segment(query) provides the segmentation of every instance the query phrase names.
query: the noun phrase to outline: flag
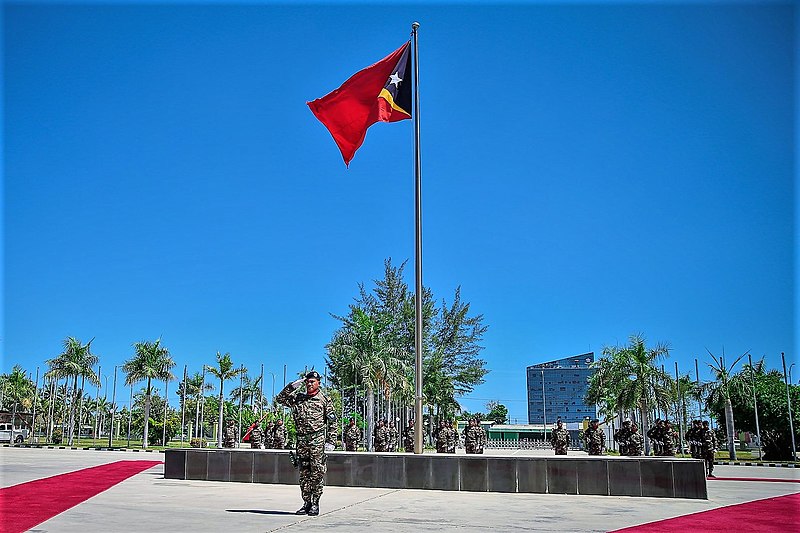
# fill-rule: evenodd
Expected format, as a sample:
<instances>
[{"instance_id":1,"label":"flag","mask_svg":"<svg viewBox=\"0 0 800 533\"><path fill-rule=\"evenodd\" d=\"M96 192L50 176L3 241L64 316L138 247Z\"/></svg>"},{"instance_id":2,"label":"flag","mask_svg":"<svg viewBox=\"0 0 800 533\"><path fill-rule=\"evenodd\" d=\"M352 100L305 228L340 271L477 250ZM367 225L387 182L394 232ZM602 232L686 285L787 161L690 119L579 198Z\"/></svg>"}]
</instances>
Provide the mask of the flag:
<instances>
[{"instance_id":1,"label":"flag","mask_svg":"<svg viewBox=\"0 0 800 533\"><path fill-rule=\"evenodd\" d=\"M353 75L337 89L323 97L307 103L314 115L329 130L341 152L345 163L348 166L358 148L362 145L368 128L377 122L393 122L411 118L412 89L411 78L410 42L406 42L398 49L385 58Z\"/></svg>"}]
</instances>

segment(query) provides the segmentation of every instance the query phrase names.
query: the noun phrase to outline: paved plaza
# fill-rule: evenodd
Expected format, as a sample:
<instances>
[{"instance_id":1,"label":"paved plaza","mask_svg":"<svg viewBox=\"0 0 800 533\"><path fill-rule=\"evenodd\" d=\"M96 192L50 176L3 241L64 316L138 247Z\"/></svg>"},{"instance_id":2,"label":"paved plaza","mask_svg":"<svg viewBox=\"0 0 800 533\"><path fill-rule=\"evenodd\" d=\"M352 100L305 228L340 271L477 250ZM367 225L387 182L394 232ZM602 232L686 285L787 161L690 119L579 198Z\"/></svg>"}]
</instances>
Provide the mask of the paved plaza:
<instances>
[{"instance_id":1,"label":"paved plaza","mask_svg":"<svg viewBox=\"0 0 800 533\"><path fill-rule=\"evenodd\" d=\"M760 478L766 481L732 480L708 480L709 500L695 500L569 495L485 493L333 487L327 487L321 501L321 513L319 517L298 516L293 513L301 504L298 486L174 480L163 479L163 463L134 476L40 524L30 531L43 532L143 531L148 533L189 531L196 532L254 532L307 530L310 526L323 531L360 532L390 531L394 533L429 531L483 532L490 531L607 531L745 502L800 492L798 469L736 466L717 466L715 473L721 478ZM163 454L110 451L33 449L0 447L0 480L5 487L121 460L163 460ZM798 526L796 516L774 517L787 531ZM511 451L493 453L512 455Z\"/></svg>"}]
</instances>

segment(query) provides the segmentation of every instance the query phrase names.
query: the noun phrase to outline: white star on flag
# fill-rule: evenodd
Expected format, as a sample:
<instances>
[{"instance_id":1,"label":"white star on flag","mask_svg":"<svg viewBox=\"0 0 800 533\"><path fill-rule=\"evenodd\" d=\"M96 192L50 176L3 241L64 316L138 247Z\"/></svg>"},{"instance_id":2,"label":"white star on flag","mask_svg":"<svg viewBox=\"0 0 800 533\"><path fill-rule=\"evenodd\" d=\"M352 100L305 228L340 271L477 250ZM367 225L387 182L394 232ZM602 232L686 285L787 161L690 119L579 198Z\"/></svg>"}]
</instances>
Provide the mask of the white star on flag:
<instances>
[{"instance_id":1,"label":"white star on flag","mask_svg":"<svg viewBox=\"0 0 800 533\"><path fill-rule=\"evenodd\" d=\"M402 82L402 80L399 76L397 72L393 73L390 77L390 84L394 83L396 87L399 87L400 82Z\"/></svg>"}]
</instances>

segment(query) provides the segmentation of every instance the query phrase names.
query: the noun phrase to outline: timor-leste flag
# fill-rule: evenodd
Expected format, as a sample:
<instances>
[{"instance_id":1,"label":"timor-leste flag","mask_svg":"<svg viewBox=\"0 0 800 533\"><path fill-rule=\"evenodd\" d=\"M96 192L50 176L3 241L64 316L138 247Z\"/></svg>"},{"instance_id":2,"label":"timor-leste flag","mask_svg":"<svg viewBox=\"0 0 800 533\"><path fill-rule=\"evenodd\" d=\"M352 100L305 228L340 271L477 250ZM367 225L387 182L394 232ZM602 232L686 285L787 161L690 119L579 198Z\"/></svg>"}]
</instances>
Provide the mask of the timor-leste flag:
<instances>
[{"instance_id":1,"label":"timor-leste flag","mask_svg":"<svg viewBox=\"0 0 800 533\"><path fill-rule=\"evenodd\" d=\"M387 57L353 75L337 89L323 97L307 103L313 113L331 133L342 154L345 163L348 167L356 151L363 143L367 129L378 121L393 122L411 118L412 89L411 79L410 42L407 42Z\"/></svg>"}]
</instances>

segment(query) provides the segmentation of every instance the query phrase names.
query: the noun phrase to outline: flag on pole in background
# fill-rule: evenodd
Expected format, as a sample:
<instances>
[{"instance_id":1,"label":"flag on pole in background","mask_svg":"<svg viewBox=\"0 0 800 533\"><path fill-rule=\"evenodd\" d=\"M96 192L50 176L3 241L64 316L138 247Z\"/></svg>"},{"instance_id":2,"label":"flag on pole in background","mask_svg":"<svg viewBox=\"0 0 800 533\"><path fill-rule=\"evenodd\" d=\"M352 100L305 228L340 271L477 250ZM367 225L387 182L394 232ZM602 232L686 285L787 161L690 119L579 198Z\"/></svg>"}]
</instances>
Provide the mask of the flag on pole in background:
<instances>
[{"instance_id":1,"label":"flag on pole in background","mask_svg":"<svg viewBox=\"0 0 800 533\"><path fill-rule=\"evenodd\" d=\"M393 122L411 118L412 90L411 77L410 42L407 42L387 57L351 76L342 86L325 96L307 103L313 113L330 132L341 152L345 163L348 166L358 148L362 145L368 128L377 122Z\"/></svg>"}]
</instances>

